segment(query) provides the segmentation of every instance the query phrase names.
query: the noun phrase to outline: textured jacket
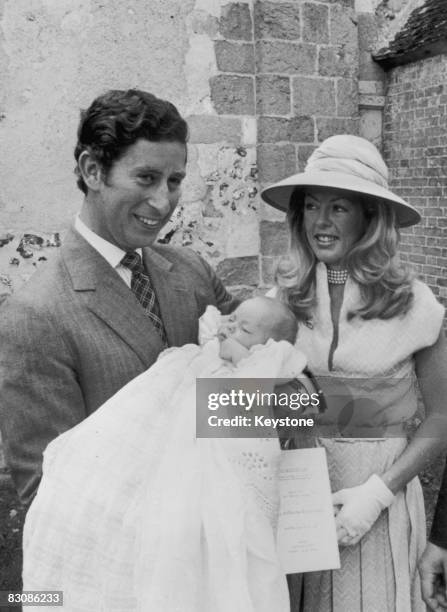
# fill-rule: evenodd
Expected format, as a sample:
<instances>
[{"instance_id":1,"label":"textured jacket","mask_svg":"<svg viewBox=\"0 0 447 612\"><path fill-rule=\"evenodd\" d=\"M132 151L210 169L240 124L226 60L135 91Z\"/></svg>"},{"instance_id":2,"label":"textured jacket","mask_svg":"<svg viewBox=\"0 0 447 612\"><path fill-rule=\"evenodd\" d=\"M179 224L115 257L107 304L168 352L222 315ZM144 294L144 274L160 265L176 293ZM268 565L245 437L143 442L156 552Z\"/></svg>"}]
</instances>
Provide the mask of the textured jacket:
<instances>
[{"instance_id":1,"label":"textured jacket","mask_svg":"<svg viewBox=\"0 0 447 612\"><path fill-rule=\"evenodd\" d=\"M6 452L6 459L22 501L27 504L31 501L40 480L42 452L50 441L85 418L128 382L153 364L163 347L159 336L134 295L117 273L94 248L72 228L67 235L58 255L44 267L38 270L24 287L0 307L0 425ZM198 320L208 304L216 305L224 314L231 311L237 303L227 292L208 264L190 250L162 245L143 249L143 258L157 295L169 345L176 346L197 342Z\"/></svg>"}]
</instances>

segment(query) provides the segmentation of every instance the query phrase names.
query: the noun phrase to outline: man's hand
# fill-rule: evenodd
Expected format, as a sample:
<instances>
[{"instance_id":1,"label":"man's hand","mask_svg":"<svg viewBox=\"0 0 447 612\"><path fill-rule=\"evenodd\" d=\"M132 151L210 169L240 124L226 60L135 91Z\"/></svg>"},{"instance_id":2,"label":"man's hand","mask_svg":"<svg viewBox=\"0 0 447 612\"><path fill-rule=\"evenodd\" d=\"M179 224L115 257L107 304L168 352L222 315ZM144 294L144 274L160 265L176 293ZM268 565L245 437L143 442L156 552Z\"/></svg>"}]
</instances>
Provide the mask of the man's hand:
<instances>
[{"instance_id":1,"label":"man's hand","mask_svg":"<svg viewBox=\"0 0 447 612\"><path fill-rule=\"evenodd\" d=\"M447 549L439 547L434 544L429 542L419 563L419 571L421 579L422 593L423 600L431 611L438 612L447 610L447 592L446 588L447 570Z\"/></svg>"}]
</instances>

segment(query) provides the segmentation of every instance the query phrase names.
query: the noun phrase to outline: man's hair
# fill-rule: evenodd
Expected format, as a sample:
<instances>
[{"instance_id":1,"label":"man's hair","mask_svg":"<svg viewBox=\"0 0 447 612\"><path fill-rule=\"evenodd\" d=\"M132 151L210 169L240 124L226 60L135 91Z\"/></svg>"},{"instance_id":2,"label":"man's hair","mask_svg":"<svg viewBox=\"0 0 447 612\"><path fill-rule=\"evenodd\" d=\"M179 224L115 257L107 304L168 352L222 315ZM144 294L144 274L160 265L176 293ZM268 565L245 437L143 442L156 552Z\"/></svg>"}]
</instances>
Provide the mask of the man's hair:
<instances>
[{"instance_id":1,"label":"man's hair","mask_svg":"<svg viewBox=\"0 0 447 612\"><path fill-rule=\"evenodd\" d=\"M128 90L111 90L96 98L86 110L81 111L81 117L78 129L78 139L74 154L77 163L82 152L87 149L100 165L106 178L114 162L120 158L131 145L141 138L155 142L168 141L186 144L188 137L188 128L186 122L172 103L158 98L150 93L134 89ZM87 187L82 178L78 165L76 165L77 185L86 195Z\"/></svg>"}]
</instances>

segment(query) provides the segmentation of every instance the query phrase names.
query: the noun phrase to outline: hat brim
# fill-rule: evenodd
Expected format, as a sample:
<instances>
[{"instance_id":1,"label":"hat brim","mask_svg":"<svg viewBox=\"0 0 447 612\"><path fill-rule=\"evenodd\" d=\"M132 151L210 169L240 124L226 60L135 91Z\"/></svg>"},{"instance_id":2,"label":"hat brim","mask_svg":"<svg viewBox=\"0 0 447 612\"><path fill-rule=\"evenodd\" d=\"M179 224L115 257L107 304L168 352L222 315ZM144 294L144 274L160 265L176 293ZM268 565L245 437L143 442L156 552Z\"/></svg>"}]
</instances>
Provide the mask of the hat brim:
<instances>
[{"instance_id":1,"label":"hat brim","mask_svg":"<svg viewBox=\"0 0 447 612\"><path fill-rule=\"evenodd\" d=\"M297 174L289 177L263 190L261 196L264 201L278 210L288 211L292 193L296 191L304 191L311 187L329 188L351 192L375 200L379 199L393 206L395 210L399 227L408 227L421 222L421 215L414 207L386 188L356 176L330 171L311 171Z\"/></svg>"}]
</instances>

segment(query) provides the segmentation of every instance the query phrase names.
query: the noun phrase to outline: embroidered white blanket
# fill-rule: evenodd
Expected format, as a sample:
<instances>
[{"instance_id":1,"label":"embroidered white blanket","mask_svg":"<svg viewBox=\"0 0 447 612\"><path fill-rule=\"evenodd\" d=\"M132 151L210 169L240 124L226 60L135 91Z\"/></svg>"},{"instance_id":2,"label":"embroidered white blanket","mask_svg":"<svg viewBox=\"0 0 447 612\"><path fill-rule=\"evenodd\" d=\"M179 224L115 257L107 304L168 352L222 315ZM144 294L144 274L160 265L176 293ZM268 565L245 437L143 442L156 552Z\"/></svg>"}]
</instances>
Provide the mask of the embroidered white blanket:
<instances>
[{"instance_id":1,"label":"embroidered white blanket","mask_svg":"<svg viewBox=\"0 0 447 612\"><path fill-rule=\"evenodd\" d=\"M166 612L285 612L289 610L287 584L276 555L274 513L277 504L276 473L280 452L277 439L195 439L195 390L197 377L291 378L300 374L305 364L304 356L287 342L270 342L253 348L249 356L236 368L223 364L218 355L218 340L212 339L203 346L189 345L164 351L154 366L128 384L90 417L52 442L45 451L42 482L26 518L24 534L24 590L63 590L65 611L76 612L151 611ZM218 321L217 310L210 309L201 325L202 338L211 337Z\"/></svg>"}]
</instances>

